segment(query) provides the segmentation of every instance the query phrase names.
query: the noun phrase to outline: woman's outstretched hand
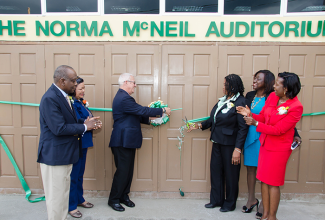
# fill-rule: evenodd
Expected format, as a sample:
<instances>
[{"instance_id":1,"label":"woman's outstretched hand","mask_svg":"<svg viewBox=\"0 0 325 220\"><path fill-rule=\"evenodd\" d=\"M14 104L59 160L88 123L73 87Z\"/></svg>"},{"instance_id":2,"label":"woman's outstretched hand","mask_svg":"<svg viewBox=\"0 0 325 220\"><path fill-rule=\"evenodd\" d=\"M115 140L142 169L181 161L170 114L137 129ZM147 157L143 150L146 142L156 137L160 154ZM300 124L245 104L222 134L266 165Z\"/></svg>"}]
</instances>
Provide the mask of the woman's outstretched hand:
<instances>
[{"instance_id":1,"label":"woman's outstretched hand","mask_svg":"<svg viewBox=\"0 0 325 220\"><path fill-rule=\"evenodd\" d=\"M191 123L188 127L188 128L187 132L191 132L193 130L197 130L198 129L198 125L194 123Z\"/></svg>"},{"instance_id":2,"label":"woman's outstretched hand","mask_svg":"<svg viewBox=\"0 0 325 220\"><path fill-rule=\"evenodd\" d=\"M236 108L237 112L238 113L244 116L251 116L251 112L248 106L246 104L246 108L241 106L237 106Z\"/></svg>"}]
</instances>

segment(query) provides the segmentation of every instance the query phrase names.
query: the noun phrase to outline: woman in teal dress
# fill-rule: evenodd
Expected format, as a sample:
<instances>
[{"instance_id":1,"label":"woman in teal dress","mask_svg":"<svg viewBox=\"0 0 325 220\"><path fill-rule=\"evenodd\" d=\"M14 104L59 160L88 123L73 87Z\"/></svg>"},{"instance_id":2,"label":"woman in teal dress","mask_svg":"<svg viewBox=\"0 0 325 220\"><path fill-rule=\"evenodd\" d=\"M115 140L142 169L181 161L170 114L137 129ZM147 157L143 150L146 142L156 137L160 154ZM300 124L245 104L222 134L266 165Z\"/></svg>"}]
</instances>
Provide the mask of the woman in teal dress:
<instances>
[{"instance_id":1,"label":"woman in teal dress","mask_svg":"<svg viewBox=\"0 0 325 220\"><path fill-rule=\"evenodd\" d=\"M257 167L258 159L260 144L259 138L261 133L256 131L256 127L254 126L250 126L249 129L246 139L244 147L244 165L247 166ZM265 98L264 96L258 97L256 95L251 104L251 112L255 114L259 114L265 104Z\"/></svg>"},{"instance_id":2,"label":"woman in teal dress","mask_svg":"<svg viewBox=\"0 0 325 220\"><path fill-rule=\"evenodd\" d=\"M242 212L246 213L250 213L256 205L257 209L256 218L260 219L262 217L263 209L262 201L259 208L259 200L255 196L256 174L259 154L260 144L259 138L261 133L256 131L256 126L249 126L249 129L244 146L243 154L244 156L244 164L247 168L247 177L248 195L248 199L246 205L242 207ZM245 99L246 97L246 105L250 108L252 113L259 114L265 104L265 102L268 97L270 93L274 91L273 86L274 86L275 78L274 74L268 70L260 70L255 73L253 81L253 91L247 93ZM295 128L295 139L301 143L301 139L296 129Z\"/></svg>"},{"instance_id":3,"label":"woman in teal dress","mask_svg":"<svg viewBox=\"0 0 325 220\"><path fill-rule=\"evenodd\" d=\"M248 195L248 199L246 205L242 207L242 212L246 213L250 213L255 206L258 208L259 204L258 200L255 196L256 174L259 154L260 144L259 138L261 133L256 132L256 126L249 126L249 129L244 146L243 154L244 156L244 164L247 169L247 177ZM267 70L261 70L254 74L253 85L253 91L247 93L245 99L246 97L246 105L250 108L252 113L258 114L262 109L269 94L273 91L273 87L275 80L275 76L271 71ZM258 218L261 212L262 214L263 212L262 202L259 210L257 212L256 218Z\"/></svg>"}]
</instances>

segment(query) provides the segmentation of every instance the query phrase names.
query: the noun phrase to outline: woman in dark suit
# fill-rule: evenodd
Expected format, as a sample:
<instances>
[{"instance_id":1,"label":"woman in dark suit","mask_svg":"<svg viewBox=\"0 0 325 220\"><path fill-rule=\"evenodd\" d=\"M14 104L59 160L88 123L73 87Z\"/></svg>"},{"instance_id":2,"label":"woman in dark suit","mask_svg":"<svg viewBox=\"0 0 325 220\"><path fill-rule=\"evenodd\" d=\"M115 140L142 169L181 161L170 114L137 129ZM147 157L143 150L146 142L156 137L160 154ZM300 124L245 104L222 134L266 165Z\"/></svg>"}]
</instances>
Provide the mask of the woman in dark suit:
<instances>
[{"instance_id":1,"label":"woman in dark suit","mask_svg":"<svg viewBox=\"0 0 325 220\"><path fill-rule=\"evenodd\" d=\"M88 147L93 147L92 135L92 131L88 131L83 134L82 139L82 157L79 158L78 162L74 163L73 166L72 171L70 175L71 179L70 187L69 204L69 214L73 217L78 218L82 217L82 213L77 209L77 205L86 208L92 208L94 205L89 202L85 201L83 197L83 177L85 169L86 160L87 152ZM88 107L88 102L83 99L85 92L85 87L83 78L78 77L77 81L77 86L74 94L73 95L73 106L76 113L78 119L88 120L86 119L94 116L92 114L90 111L87 107ZM101 123L99 120L97 123L100 129Z\"/></svg>"},{"instance_id":2,"label":"woman in dark suit","mask_svg":"<svg viewBox=\"0 0 325 220\"><path fill-rule=\"evenodd\" d=\"M259 114L252 114L248 106L244 107L237 107L238 113L239 113L245 116L246 125L252 125L256 126L256 131L261 132L260 141L261 145L258 162L257 177L261 182L262 200L263 198L264 210L262 219L276 220L276 215L280 199L280 186L284 184L286 165L292 151L291 148L292 140L296 123L300 120L303 111L303 107L297 97L297 95L301 88L299 77L293 73L284 72L278 74L278 77L274 86L275 91L270 94L263 108Z\"/></svg>"},{"instance_id":3,"label":"woman in dark suit","mask_svg":"<svg viewBox=\"0 0 325 220\"><path fill-rule=\"evenodd\" d=\"M256 127L252 125L253 126L249 126L249 130L246 139L243 151L244 160L244 164L247 169L247 178L248 198L247 202L245 206L243 206L242 212L246 213L250 213L256 205L257 209L256 218L260 219L262 217L263 209L263 202L259 203L259 201L255 196L256 174L257 169L260 144L259 138L261 133L256 131ZM270 94L270 93L274 91L274 85L275 79L274 75L271 71L267 70L260 70L255 73L253 81L253 91L248 92L246 95L246 102L252 113L259 114L265 104L265 102ZM295 128L295 139L297 142L301 142L300 136Z\"/></svg>"},{"instance_id":4,"label":"woman in dark suit","mask_svg":"<svg viewBox=\"0 0 325 220\"><path fill-rule=\"evenodd\" d=\"M236 112L236 106L245 106L245 98L243 97L244 87L241 78L235 74L231 74L225 77L223 90L224 95L212 109L209 119L203 122L190 127L188 131L189 132L196 129L200 129L204 130L210 128L211 132L210 140L213 142L210 167L211 179L211 183L210 202L204 206L207 208L213 208L219 206L221 212L233 211L236 207L236 203L238 195L238 185L240 169L240 157L241 151L244 145L248 128L242 116ZM225 197L224 188L226 183L226 195Z\"/></svg>"}]
</instances>

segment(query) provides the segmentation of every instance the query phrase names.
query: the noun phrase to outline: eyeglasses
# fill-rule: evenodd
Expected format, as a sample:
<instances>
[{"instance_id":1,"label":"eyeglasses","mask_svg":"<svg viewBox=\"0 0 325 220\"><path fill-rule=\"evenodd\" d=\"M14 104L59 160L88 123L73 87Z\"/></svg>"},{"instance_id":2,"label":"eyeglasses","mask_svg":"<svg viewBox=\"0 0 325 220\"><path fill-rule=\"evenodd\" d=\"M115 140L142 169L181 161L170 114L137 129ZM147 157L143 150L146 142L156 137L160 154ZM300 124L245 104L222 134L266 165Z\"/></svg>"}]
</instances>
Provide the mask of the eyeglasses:
<instances>
[{"instance_id":1,"label":"eyeglasses","mask_svg":"<svg viewBox=\"0 0 325 220\"><path fill-rule=\"evenodd\" d=\"M130 82L134 84L135 86L136 82L134 81L127 80L125 81Z\"/></svg>"}]
</instances>

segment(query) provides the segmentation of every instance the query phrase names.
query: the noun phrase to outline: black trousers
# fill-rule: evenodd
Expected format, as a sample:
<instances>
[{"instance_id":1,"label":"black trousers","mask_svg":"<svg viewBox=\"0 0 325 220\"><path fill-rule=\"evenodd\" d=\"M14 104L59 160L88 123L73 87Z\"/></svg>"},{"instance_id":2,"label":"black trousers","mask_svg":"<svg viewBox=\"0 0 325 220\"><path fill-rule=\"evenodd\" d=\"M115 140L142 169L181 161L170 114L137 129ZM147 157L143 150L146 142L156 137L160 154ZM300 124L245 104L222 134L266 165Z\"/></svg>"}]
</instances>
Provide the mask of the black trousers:
<instances>
[{"instance_id":1,"label":"black trousers","mask_svg":"<svg viewBox=\"0 0 325 220\"><path fill-rule=\"evenodd\" d=\"M111 203L119 203L123 201L124 200L128 200L129 198L128 194L129 194L133 176L134 166L134 162L136 149L132 148L116 147L111 147L112 152L114 156L114 159L116 167L116 172L115 172L110 193L108 202Z\"/></svg>"},{"instance_id":2,"label":"black trousers","mask_svg":"<svg viewBox=\"0 0 325 220\"><path fill-rule=\"evenodd\" d=\"M217 143L213 143L210 167L211 183L210 202L217 205L230 210L235 209L239 190L238 186L240 170L240 165L235 165L231 164L232 160L232 155L234 150L234 146L230 146L222 145ZM226 194L225 191L225 186L226 188Z\"/></svg>"}]
</instances>

